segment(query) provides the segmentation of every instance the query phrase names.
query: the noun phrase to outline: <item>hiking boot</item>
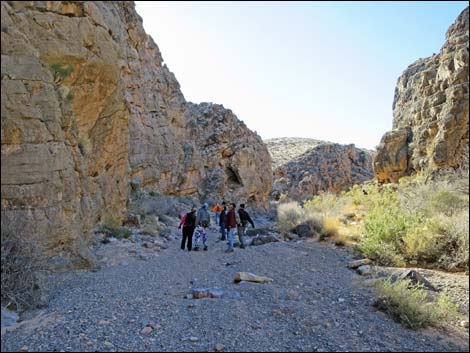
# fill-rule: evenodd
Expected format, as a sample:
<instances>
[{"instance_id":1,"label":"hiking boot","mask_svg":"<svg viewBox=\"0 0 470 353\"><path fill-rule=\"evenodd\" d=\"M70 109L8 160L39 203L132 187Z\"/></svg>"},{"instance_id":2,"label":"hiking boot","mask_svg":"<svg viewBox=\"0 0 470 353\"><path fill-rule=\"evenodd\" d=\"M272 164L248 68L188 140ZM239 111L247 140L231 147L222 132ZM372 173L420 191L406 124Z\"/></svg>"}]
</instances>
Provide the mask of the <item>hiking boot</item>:
<instances>
[{"instance_id":1,"label":"hiking boot","mask_svg":"<svg viewBox=\"0 0 470 353\"><path fill-rule=\"evenodd\" d=\"M192 250L195 251L199 251L199 247L196 247Z\"/></svg>"},{"instance_id":2,"label":"hiking boot","mask_svg":"<svg viewBox=\"0 0 470 353\"><path fill-rule=\"evenodd\" d=\"M240 245L241 250L242 249L245 249L245 246L244 245Z\"/></svg>"},{"instance_id":3,"label":"hiking boot","mask_svg":"<svg viewBox=\"0 0 470 353\"><path fill-rule=\"evenodd\" d=\"M208 250L208 247L206 245L203 250L206 251Z\"/></svg>"}]
</instances>

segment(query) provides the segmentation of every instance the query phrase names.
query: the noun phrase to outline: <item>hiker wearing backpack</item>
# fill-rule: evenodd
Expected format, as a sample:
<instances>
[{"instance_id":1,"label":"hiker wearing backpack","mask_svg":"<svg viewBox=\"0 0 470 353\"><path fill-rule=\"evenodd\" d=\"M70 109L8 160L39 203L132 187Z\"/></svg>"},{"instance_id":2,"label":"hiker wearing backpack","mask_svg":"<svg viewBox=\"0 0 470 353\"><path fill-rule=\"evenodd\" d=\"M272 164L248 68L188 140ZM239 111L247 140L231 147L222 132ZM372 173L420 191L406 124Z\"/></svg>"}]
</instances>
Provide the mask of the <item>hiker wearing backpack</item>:
<instances>
[{"instance_id":1,"label":"hiker wearing backpack","mask_svg":"<svg viewBox=\"0 0 470 353\"><path fill-rule=\"evenodd\" d=\"M207 243L207 234L206 230L209 226L210 222L210 218L208 210L208 204L204 202L204 205L198 210L196 218L195 242L194 251L199 251L199 243L202 237L203 245L203 250L206 251L208 250Z\"/></svg>"},{"instance_id":2,"label":"hiker wearing backpack","mask_svg":"<svg viewBox=\"0 0 470 353\"><path fill-rule=\"evenodd\" d=\"M187 247L188 251L192 251L192 239L195 227L196 217L196 207L192 207L191 211L185 214L182 218L178 228L179 229L183 228L182 234L183 233L181 245L181 249L184 250L185 248L186 242L187 240Z\"/></svg>"},{"instance_id":3,"label":"hiker wearing backpack","mask_svg":"<svg viewBox=\"0 0 470 353\"><path fill-rule=\"evenodd\" d=\"M245 205L240 203L240 207L238 211L240 222L238 226L237 231L240 243L240 248L243 249L245 248L244 240L243 239L248 223L250 223L254 229L255 227L254 223L253 221L248 213L245 209Z\"/></svg>"}]
</instances>

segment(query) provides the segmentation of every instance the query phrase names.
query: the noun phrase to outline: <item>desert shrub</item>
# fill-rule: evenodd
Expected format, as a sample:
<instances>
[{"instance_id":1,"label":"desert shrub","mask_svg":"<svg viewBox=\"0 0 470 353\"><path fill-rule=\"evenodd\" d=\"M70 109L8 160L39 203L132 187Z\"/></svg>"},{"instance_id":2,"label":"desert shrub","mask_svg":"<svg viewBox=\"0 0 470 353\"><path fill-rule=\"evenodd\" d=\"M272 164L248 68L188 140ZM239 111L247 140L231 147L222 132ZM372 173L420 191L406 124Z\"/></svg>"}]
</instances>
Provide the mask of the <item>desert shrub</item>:
<instances>
[{"instance_id":1,"label":"desert shrub","mask_svg":"<svg viewBox=\"0 0 470 353\"><path fill-rule=\"evenodd\" d=\"M443 243L443 235L441 231L441 225L433 220L429 220L421 225L410 228L403 237L403 252L408 260L415 260L419 262L433 262L438 260L442 251L441 246Z\"/></svg>"},{"instance_id":2,"label":"desert shrub","mask_svg":"<svg viewBox=\"0 0 470 353\"><path fill-rule=\"evenodd\" d=\"M325 217L323 220L323 225L320 239L331 238L333 238L338 237L339 233L340 222L338 218L330 217Z\"/></svg>"},{"instance_id":3,"label":"desert shrub","mask_svg":"<svg viewBox=\"0 0 470 353\"><path fill-rule=\"evenodd\" d=\"M127 238L131 237L132 233L128 228L124 227L121 226L121 222L118 218L112 217L108 217L103 223L101 227L100 226L100 231L105 234L109 237L114 237L120 239Z\"/></svg>"},{"instance_id":4,"label":"desert shrub","mask_svg":"<svg viewBox=\"0 0 470 353\"><path fill-rule=\"evenodd\" d=\"M82 155L86 156L87 155L92 151L92 144L89 138L85 136L81 136L78 141L78 146Z\"/></svg>"},{"instance_id":5,"label":"desert shrub","mask_svg":"<svg viewBox=\"0 0 470 353\"><path fill-rule=\"evenodd\" d=\"M51 64L50 67L54 74L54 76L57 76L63 79L67 77L74 71L73 66L68 64L64 64L54 63L55 64Z\"/></svg>"},{"instance_id":6,"label":"desert shrub","mask_svg":"<svg viewBox=\"0 0 470 353\"><path fill-rule=\"evenodd\" d=\"M422 285L414 285L408 280L393 282L389 280L377 283L376 287L379 297L376 306L387 313L396 321L401 323L410 328L416 329L421 327L442 325L448 319L456 317L458 312L456 305L452 303L448 297L442 294L433 301Z\"/></svg>"},{"instance_id":7,"label":"desert shrub","mask_svg":"<svg viewBox=\"0 0 470 353\"><path fill-rule=\"evenodd\" d=\"M278 227L281 232L287 232L303 222L305 219L305 212L303 208L296 202L289 202L287 203L279 204L277 211L278 215Z\"/></svg>"},{"instance_id":8,"label":"desert shrub","mask_svg":"<svg viewBox=\"0 0 470 353\"><path fill-rule=\"evenodd\" d=\"M429 207L432 213L441 213L447 216L451 216L460 210L464 207L465 203L464 199L454 191L450 190L439 190L431 195L429 202Z\"/></svg>"},{"instance_id":9,"label":"desert shrub","mask_svg":"<svg viewBox=\"0 0 470 353\"><path fill-rule=\"evenodd\" d=\"M119 239L123 239L123 238L127 239L131 237L132 235L132 231L125 227L119 227L113 234L113 236Z\"/></svg>"},{"instance_id":10,"label":"desert shrub","mask_svg":"<svg viewBox=\"0 0 470 353\"><path fill-rule=\"evenodd\" d=\"M332 193L323 193L316 196L312 199L304 202L304 207L310 211L313 212L319 213L324 215L328 215L335 214L338 207L338 200L339 200L338 196Z\"/></svg>"},{"instance_id":11,"label":"desert shrub","mask_svg":"<svg viewBox=\"0 0 470 353\"><path fill-rule=\"evenodd\" d=\"M41 293L38 283L38 277L40 272L44 270L44 265L40 255L39 249L32 235L31 230L20 216L14 213L6 213L2 212L1 217L1 299L2 305L16 309L23 310L36 307L40 303Z\"/></svg>"},{"instance_id":12,"label":"desert shrub","mask_svg":"<svg viewBox=\"0 0 470 353\"><path fill-rule=\"evenodd\" d=\"M440 228L442 236L439 248L440 248L440 255L438 262L439 267L449 270L464 269L469 267L469 213L468 208L451 217L442 217Z\"/></svg>"},{"instance_id":13,"label":"desert shrub","mask_svg":"<svg viewBox=\"0 0 470 353\"><path fill-rule=\"evenodd\" d=\"M387 197L376 204L374 209L367 215L364 221L364 237L362 242L359 247L365 255L384 265L399 265L395 261L402 263L401 257L402 240L408 230L420 221L419 215L409 213L401 208L396 198L392 197Z\"/></svg>"},{"instance_id":14,"label":"desert shrub","mask_svg":"<svg viewBox=\"0 0 470 353\"><path fill-rule=\"evenodd\" d=\"M74 96L73 91L69 91L69 92L66 97L66 99L69 103L70 102L73 100Z\"/></svg>"},{"instance_id":15,"label":"desert shrub","mask_svg":"<svg viewBox=\"0 0 470 353\"><path fill-rule=\"evenodd\" d=\"M108 229L112 231L114 231L120 228L121 224L121 220L115 217L107 217L103 223L103 227Z\"/></svg>"}]
</instances>

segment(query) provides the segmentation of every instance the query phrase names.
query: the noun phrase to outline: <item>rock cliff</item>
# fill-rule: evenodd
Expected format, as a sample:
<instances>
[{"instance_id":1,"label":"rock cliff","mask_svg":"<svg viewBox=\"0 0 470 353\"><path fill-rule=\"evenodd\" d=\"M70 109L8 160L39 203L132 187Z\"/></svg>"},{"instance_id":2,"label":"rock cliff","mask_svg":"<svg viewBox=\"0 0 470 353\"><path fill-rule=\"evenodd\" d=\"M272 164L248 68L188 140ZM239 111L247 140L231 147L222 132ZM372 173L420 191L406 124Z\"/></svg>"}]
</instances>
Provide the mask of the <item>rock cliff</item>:
<instances>
[{"instance_id":1,"label":"rock cliff","mask_svg":"<svg viewBox=\"0 0 470 353\"><path fill-rule=\"evenodd\" d=\"M450 168L468 168L469 124L469 8L467 7L458 17L446 34L446 41L439 53L425 59L420 59L408 67L398 80L393 105L394 115L393 130L383 136L374 161L374 169L379 182L396 182L400 177L425 170L433 171Z\"/></svg>"},{"instance_id":2,"label":"rock cliff","mask_svg":"<svg viewBox=\"0 0 470 353\"><path fill-rule=\"evenodd\" d=\"M131 189L131 182L147 189L174 195L193 195L205 199L224 197L231 200L253 201L261 204L265 202L271 186L271 162L269 154L260 137L251 131L230 111L219 105L206 103L196 104L186 102L175 77L164 63L157 45L145 32L132 2L9 1L1 3L1 184L2 212L16 212L33 224L45 248L54 253L84 248L89 231L104 218L124 216Z\"/></svg>"},{"instance_id":3,"label":"rock cliff","mask_svg":"<svg viewBox=\"0 0 470 353\"><path fill-rule=\"evenodd\" d=\"M274 169L274 178L272 192L272 196L276 198L283 193L294 199L307 199L322 192L328 191L337 193L348 189L354 185L373 179L374 175L372 168L372 152L356 148L354 145L343 145L308 139L295 139L285 138L283 139L276 139L275 143L266 142L271 152L274 147L273 160L284 149L279 146L284 146L285 155L291 155L292 159ZM296 154L309 144L316 146L299 155ZM298 148L296 142L299 142ZM290 152L293 148L294 152Z\"/></svg>"}]
</instances>

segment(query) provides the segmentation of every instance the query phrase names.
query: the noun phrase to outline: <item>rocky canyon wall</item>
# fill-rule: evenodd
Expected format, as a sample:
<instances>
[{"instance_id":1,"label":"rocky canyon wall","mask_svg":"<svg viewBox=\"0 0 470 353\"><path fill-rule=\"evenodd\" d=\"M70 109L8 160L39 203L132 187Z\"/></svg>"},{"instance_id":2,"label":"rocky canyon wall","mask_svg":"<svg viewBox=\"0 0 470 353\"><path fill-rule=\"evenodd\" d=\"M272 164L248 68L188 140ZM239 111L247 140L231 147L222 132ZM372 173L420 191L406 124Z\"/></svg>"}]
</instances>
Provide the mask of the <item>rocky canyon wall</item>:
<instances>
[{"instance_id":1,"label":"rocky canyon wall","mask_svg":"<svg viewBox=\"0 0 470 353\"><path fill-rule=\"evenodd\" d=\"M374 168L379 182L396 182L401 177L425 170L435 171L443 169L468 168L469 147L469 8L467 7L458 17L454 24L447 30L445 43L439 53L425 59L421 59L410 65L398 79L393 106L393 130L383 136L374 161Z\"/></svg>"},{"instance_id":2,"label":"rocky canyon wall","mask_svg":"<svg viewBox=\"0 0 470 353\"><path fill-rule=\"evenodd\" d=\"M228 200L255 202L262 205L266 200L271 186L271 158L260 137L251 131L229 110L220 105L207 103L197 104L186 102L175 77L164 63L157 45L145 32L132 2L7 1L1 3L1 184L2 212L14 212L33 225L45 249L53 253L84 248L76 245L87 242L86 235L97 223L110 216L117 217L125 215L131 180L145 188L172 195L195 195L204 200L224 197Z\"/></svg>"}]
</instances>

